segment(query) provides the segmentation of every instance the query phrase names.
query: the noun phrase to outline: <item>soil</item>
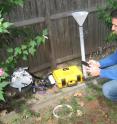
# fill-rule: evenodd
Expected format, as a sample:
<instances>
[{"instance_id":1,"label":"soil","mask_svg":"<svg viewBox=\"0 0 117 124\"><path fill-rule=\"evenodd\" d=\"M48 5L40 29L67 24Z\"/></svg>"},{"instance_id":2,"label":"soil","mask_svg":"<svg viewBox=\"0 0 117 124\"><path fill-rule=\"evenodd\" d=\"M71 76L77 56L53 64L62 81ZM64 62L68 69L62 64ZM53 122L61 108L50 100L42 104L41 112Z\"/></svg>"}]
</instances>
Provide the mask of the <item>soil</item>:
<instances>
[{"instance_id":1,"label":"soil","mask_svg":"<svg viewBox=\"0 0 117 124\"><path fill-rule=\"evenodd\" d=\"M75 86L61 89L61 90L56 87L52 89L48 89L47 93L42 93L38 92L34 95L31 90L25 93L21 93L17 94L16 92L11 90L7 92L8 96L6 97L6 101L0 103L0 124L117 124L117 103L112 102L106 99L103 95L99 85L95 83L95 81L91 80L88 81L84 83L93 82L94 82L94 87L93 85L91 88L88 84L86 89L86 85ZM52 112L54 108L54 107L59 104L68 104L72 106L75 110L73 116L67 120L57 119L53 116ZM83 114L82 116L78 116L77 110L81 110ZM102 80L100 81L99 80L96 82L103 82Z\"/></svg>"},{"instance_id":2,"label":"soil","mask_svg":"<svg viewBox=\"0 0 117 124\"><path fill-rule=\"evenodd\" d=\"M58 100L55 102L51 102L51 104L46 105L45 108L41 109L40 109L39 113L35 116L31 115L31 117L28 115L21 115L20 113L21 111L17 109L21 109L19 105L27 104L26 103L25 95L19 97L19 96L11 98L9 98L7 102L4 104L4 108L2 108L0 116L0 120L1 120L0 124L22 124L20 123L27 124L66 124L64 123L71 124L116 124L117 122L117 120L112 118L110 113L112 113L112 110L115 114L117 111L116 103L113 103L107 100L102 96L96 96L98 95L93 93L96 93L92 91L91 90L90 95L92 94L96 97L94 99L92 96L92 99L87 97L87 91L84 89L80 90L77 90L73 93L69 95L65 96L60 99L56 99ZM52 114L52 111L55 106L63 103L70 104L71 106L76 104L76 108L77 104L74 102L72 101L71 103L72 98L76 98L75 99L78 103L81 106L77 109L81 109L83 113L84 114L80 117L77 117L75 112L74 116L76 116L70 119L72 120L59 120L55 118ZM38 95L37 97L35 93L35 99L36 97L35 101L32 101L32 105L36 105L36 102L40 99ZM20 116L20 121L18 121L18 119ZM15 100L15 104L13 101L11 100ZM16 120L13 118L16 117ZM31 100L31 98L28 99ZM34 100L34 98L32 99Z\"/></svg>"}]
</instances>

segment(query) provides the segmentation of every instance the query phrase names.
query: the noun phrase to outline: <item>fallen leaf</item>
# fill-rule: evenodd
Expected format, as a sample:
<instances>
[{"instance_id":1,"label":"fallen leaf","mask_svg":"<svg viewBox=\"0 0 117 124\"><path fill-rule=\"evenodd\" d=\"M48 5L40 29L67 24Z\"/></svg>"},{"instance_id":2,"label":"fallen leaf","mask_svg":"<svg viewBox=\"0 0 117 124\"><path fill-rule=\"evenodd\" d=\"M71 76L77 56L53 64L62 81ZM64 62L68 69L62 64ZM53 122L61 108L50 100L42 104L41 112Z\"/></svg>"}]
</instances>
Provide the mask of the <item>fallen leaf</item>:
<instances>
[{"instance_id":1,"label":"fallen leaf","mask_svg":"<svg viewBox=\"0 0 117 124\"><path fill-rule=\"evenodd\" d=\"M64 97L65 100L68 101L70 100L68 96Z\"/></svg>"},{"instance_id":2,"label":"fallen leaf","mask_svg":"<svg viewBox=\"0 0 117 124\"><path fill-rule=\"evenodd\" d=\"M83 112L81 110L77 110L77 116L79 117L83 115Z\"/></svg>"},{"instance_id":3,"label":"fallen leaf","mask_svg":"<svg viewBox=\"0 0 117 124\"><path fill-rule=\"evenodd\" d=\"M0 112L0 116L5 116L7 114L7 110L4 110Z\"/></svg>"},{"instance_id":4,"label":"fallen leaf","mask_svg":"<svg viewBox=\"0 0 117 124\"><path fill-rule=\"evenodd\" d=\"M84 95L80 92L77 92L73 95L75 96L82 97Z\"/></svg>"},{"instance_id":5,"label":"fallen leaf","mask_svg":"<svg viewBox=\"0 0 117 124\"><path fill-rule=\"evenodd\" d=\"M37 121L41 121L43 119L40 117L36 117L35 121L36 120Z\"/></svg>"},{"instance_id":6,"label":"fallen leaf","mask_svg":"<svg viewBox=\"0 0 117 124\"><path fill-rule=\"evenodd\" d=\"M84 102L80 101L82 102L79 102L79 104L82 108L84 106Z\"/></svg>"}]
</instances>

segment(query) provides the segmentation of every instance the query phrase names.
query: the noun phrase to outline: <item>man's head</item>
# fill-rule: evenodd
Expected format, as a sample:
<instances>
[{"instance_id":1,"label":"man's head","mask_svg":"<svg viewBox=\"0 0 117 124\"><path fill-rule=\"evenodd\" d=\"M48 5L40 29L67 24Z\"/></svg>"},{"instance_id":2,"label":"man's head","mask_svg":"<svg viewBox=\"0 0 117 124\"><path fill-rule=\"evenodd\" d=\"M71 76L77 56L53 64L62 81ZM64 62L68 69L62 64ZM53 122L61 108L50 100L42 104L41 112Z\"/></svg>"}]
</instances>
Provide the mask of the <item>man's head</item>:
<instances>
[{"instance_id":1,"label":"man's head","mask_svg":"<svg viewBox=\"0 0 117 124\"><path fill-rule=\"evenodd\" d=\"M117 9L111 12L112 22L112 31L117 34Z\"/></svg>"}]
</instances>

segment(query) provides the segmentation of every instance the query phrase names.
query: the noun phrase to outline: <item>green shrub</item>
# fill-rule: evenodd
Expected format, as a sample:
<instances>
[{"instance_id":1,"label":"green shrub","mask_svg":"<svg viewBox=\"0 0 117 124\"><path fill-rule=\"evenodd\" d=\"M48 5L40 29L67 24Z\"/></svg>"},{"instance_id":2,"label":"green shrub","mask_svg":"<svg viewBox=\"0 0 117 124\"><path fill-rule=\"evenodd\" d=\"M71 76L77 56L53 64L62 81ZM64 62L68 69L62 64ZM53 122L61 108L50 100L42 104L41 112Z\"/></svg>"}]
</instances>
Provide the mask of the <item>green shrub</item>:
<instances>
[{"instance_id":1,"label":"green shrub","mask_svg":"<svg viewBox=\"0 0 117 124\"><path fill-rule=\"evenodd\" d=\"M101 19L105 24L108 28L110 30L111 30L112 24L112 18L110 14L111 14L112 10L117 9L117 0L106 0L106 7L104 8L98 8L98 15L99 19ZM112 41L116 41L117 39L117 35L111 32L108 36L107 35L106 41L111 42Z\"/></svg>"},{"instance_id":2,"label":"green shrub","mask_svg":"<svg viewBox=\"0 0 117 124\"><path fill-rule=\"evenodd\" d=\"M4 90L5 86L9 83L5 82L8 81L10 74L11 69L14 69L19 59L26 60L28 60L29 56L29 55L33 55L35 54L38 47L40 45L44 43L45 43L45 38L46 40L47 36L48 33L46 28L41 34L39 34L34 38L27 38L28 40L21 44L21 45L14 48L9 47L9 45L8 44L5 48L3 47L5 46L0 47L1 48L3 48L6 50L8 56L2 63L2 60L1 59L0 65L0 69L3 69L4 73L3 75L0 75L0 100L3 100L4 102ZM7 21L3 18L4 14L6 14L10 8L11 9L14 6L18 5L23 6L23 4L24 0L4 0L6 1L1 1L0 6L0 34L8 34L12 33L8 31L9 29L10 28L11 28L13 24ZM4 44L4 41L3 42Z\"/></svg>"}]
</instances>

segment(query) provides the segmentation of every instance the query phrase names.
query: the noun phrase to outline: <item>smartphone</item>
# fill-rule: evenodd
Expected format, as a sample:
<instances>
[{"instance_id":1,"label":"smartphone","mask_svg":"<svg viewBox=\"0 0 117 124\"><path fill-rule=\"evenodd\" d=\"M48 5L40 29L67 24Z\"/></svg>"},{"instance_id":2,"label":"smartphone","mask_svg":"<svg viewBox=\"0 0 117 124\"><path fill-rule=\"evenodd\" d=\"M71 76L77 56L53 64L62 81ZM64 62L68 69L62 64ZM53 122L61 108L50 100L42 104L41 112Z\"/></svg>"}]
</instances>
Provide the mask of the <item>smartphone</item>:
<instances>
[{"instance_id":1,"label":"smartphone","mask_svg":"<svg viewBox=\"0 0 117 124\"><path fill-rule=\"evenodd\" d=\"M81 61L81 64L86 66L90 67L88 63L84 61Z\"/></svg>"}]
</instances>

